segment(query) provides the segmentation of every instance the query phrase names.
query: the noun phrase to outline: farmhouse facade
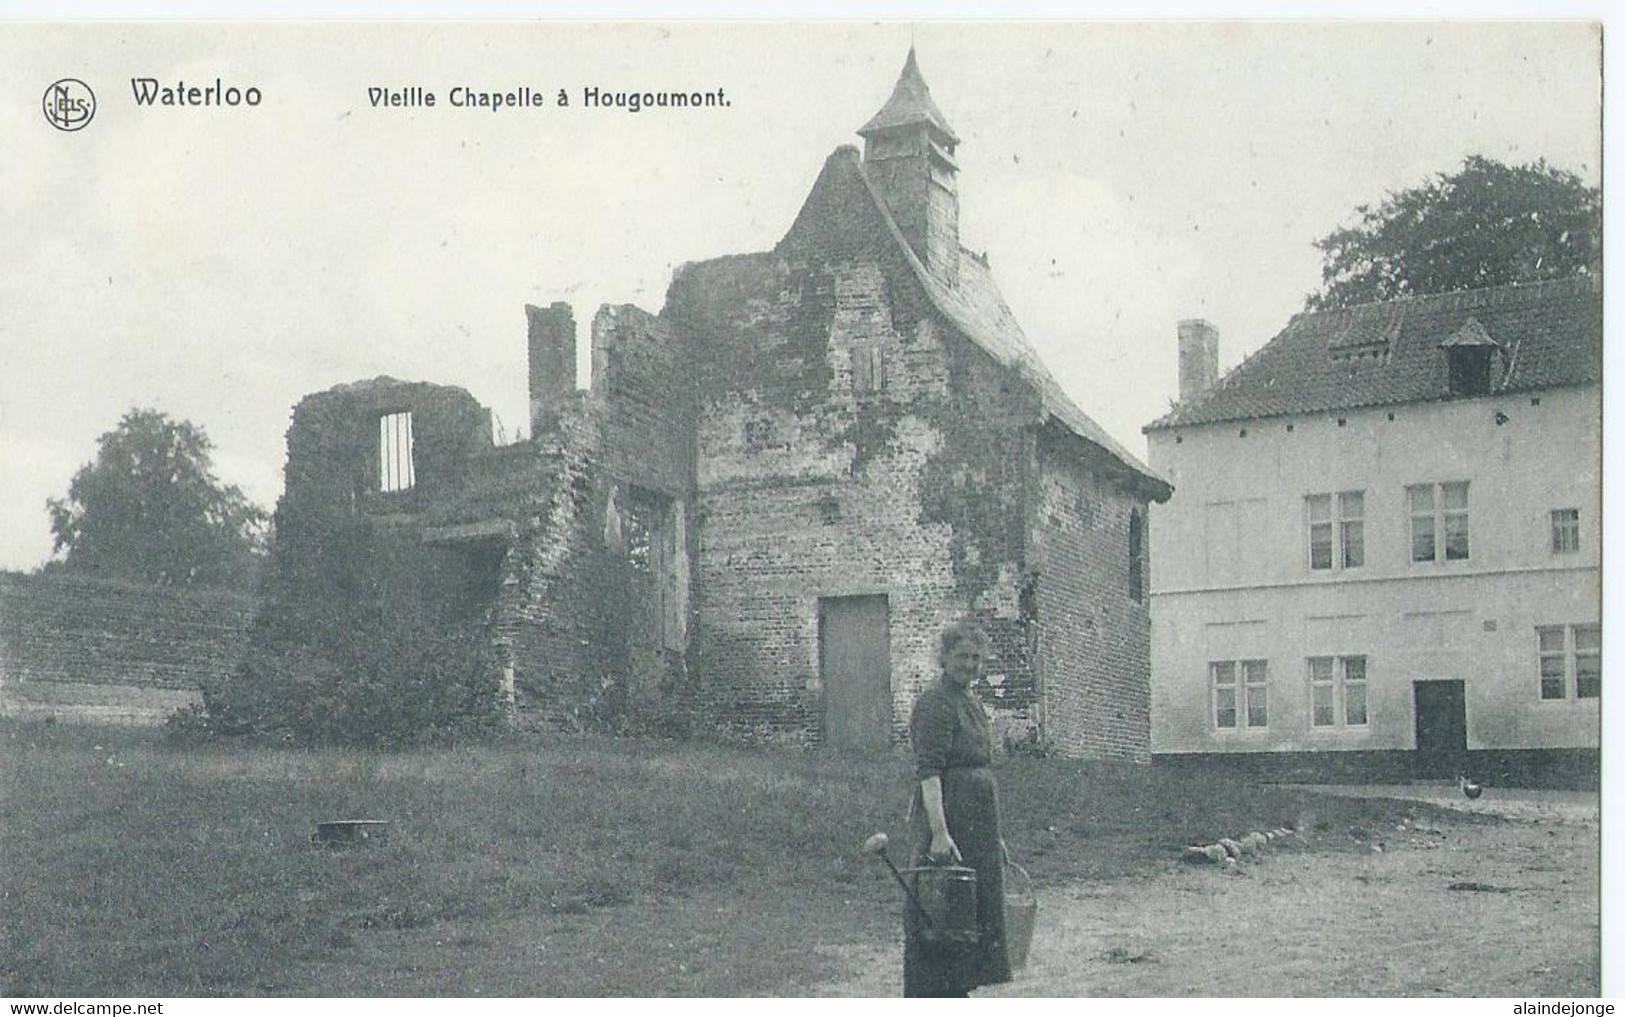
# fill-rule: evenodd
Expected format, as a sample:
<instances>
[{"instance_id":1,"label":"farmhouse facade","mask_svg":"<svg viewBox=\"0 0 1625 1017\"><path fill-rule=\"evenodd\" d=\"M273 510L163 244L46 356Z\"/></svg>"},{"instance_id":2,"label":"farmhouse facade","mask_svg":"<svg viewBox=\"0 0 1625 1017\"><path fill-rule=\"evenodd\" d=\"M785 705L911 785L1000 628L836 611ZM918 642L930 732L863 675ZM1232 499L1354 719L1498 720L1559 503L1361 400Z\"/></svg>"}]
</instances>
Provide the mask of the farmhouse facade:
<instances>
[{"instance_id":1,"label":"farmhouse facade","mask_svg":"<svg viewBox=\"0 0 1625 1017\"><path fill-rule=\"evenodd\" d=\"M1298 316L1268 344L1216 384L1217 333L1205 320L1180 323L1181 402L1147 429L1151 462L1178 486L1179 496L1152 513L1160 549L1153 570L1153 748L1160 763L1234 767L1276 777L1452 777L1594 786L1598 770L1600 669L1601 295L1596 280L1582 279L1439 295Z\"/></svg>"},{"instance_id":2,"label":"farmhouse facade","mask_svg":"<svg viewBox=\"0 0 1625 1017\"><path fill-rule=\"evenodd\" d=\"M296 408L289 433L286 493L278 512L278 555L304 556L317 571L342 564L343 550L319 545L320 519L363 519L376 538L359 566L370 585L478 632L520 725L584 724L615 714L671 716L753 737L882 750L903 734L914 695L937 675L935 638L947 623L970 614L990 632L994 652L981 693L1006 738L1077 756L1149 759L1148 503L1167 499L1172 488L1074 405L1043 366L997 290L987 260L959 242L956 135L934 102L911 53L889 101L860 131L865 150L845 144L830 154L788 232L772 250L689 264L677 269L660 313L606 305L591 320L592 387L575 389L576 322L569 306L527 307L532 438L510 446L493 445L488 412L462 389L379 378L308 396Z\"/></svg>"}]
</instances>

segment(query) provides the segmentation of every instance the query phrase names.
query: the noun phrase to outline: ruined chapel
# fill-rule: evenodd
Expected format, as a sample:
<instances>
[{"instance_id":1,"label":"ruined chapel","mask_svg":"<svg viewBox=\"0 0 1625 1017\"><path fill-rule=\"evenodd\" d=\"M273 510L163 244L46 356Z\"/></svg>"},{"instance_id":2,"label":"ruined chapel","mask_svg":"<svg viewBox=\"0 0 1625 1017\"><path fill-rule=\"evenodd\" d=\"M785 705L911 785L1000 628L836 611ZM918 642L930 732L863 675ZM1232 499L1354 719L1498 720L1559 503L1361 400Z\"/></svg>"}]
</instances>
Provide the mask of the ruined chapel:
<instances>
[{"instance_id":1,"label":"ruined chapel","mask_svg":"<svg viewBox=\"0 0 1625 1017\"><path fill-rule=\"evenodd\" d=\"M661 312L606 305L591 320L592 387L575 389L576 326L569 306L527 307L532 437L509 446L493 443L490 414L461 388L375 378L307 396L293 411L276 552L338 567L338 549L309 546L312 518L361 518L380 535L360 565L374 594L405 599L480 638L481 659L520 727L580 726L616 713L681 716L697 727L752 738L882 751L903 735L914 696L937 675L936 636L950 620L973 615L994 642L982 695L1004 740L1080 757L1149 759L1148 502L1167 500L1172 489L1071 402L1039 360L994 284L987 260L960 245L955 132L934 102L911 51L891 97L859 131L864 149L844 144L828 157L793 223L774 249L689 264L677 269Z\"/></svg>"}]
</instances>

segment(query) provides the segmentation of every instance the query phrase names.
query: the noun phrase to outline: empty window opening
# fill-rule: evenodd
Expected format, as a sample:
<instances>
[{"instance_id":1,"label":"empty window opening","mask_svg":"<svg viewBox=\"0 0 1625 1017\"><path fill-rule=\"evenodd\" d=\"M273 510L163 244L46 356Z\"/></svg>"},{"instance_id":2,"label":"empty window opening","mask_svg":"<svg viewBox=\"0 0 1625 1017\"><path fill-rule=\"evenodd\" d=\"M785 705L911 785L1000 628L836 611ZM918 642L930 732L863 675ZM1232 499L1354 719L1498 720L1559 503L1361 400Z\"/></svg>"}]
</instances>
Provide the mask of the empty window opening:
<instances>
[{"instance_id":1,"label":"empty window opening","mask_svg":"<svg viewBox=\"0 0 1625 1017\"><path fill-rule=\"evenodd\" d=\"M1144 521L1142 512L1137 507L1130 512L1128 535L1129 573L1129 595L1136 603L1145 599L1145 554Z\"/></svg>"},{"instance_id":2,"label":"empty window opening","mask_svg":"<svg viewBox=\"0 0 1625 1017\"><path fill-rule=\"evenodd\" d=\"M651 571L656 553L656 544L664 527L670 499L629 485L625 495L622 523L627 560L635 570L646 573Z\"/></svg>"},{"instance_id":3,"label":"empty window opening","mask_svg":"<svg viewBox=\"0 0 1625 1017\"><path fill-rule=\"evenodd\" d=\"M397 492L411 489L415 484L412 415L409 411L382 414L379 418L379 489L383 492Z\"/></svg>"}]
</instances>

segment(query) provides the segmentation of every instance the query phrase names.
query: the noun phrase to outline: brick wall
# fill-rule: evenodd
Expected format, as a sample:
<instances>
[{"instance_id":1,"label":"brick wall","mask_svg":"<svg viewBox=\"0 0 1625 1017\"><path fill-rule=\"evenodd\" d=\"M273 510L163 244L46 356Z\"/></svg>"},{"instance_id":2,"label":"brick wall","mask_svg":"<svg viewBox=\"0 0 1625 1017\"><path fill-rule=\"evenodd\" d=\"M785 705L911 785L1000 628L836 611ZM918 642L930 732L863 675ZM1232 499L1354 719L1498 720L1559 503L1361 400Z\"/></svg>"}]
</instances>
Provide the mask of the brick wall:
<instances>
[{"instance_id":1,"label":"brick wall","mask_svg":"<svg viewBox=\"0 0 1625 1017\"><path fill-rule=\"evenodd\" d=\"M723 725L779 737L818 740L824 720L818 644L818 602L821 597L885 594L889 602L894 729L900 736L916 694L937 676L936 641L943 626L972 610L991 631L997 656L983 694L1005 725L1030 726L1035 699L1029 640L1019 618L1029 437L1036 406L1015 377L938 315L887 234L848 154L832 156L792 230L775 252L687 266L677 274L664 314L694 334L698 390L694 674L697 696ZM860 392L853 363L872 349L880 351L886 382L882 391Z\"/></svg>"},{"instance_id":2,"label":"brick wall","mask_svg":"<svg viewBox=\"0 0 1625 1017\"><path fill-rule=\"evenodd\" d=\"M694 388L686 382L690 357L687 345L678 338L670 323L631 305L604 305L593 318L592 331L593 378L590 404L598 418L597 457L604 471L614 479L657 490L674 499L688 496L693 474Z\"/></svg>"},{"instance_id":3,"label":"brick wall","mask_svg":"<svg viewBox=\"0 0 1625 1017\"><path fill-rule=\"evenodd\" d=\"M1042 663L1044 741L1053 749L1069 756L1149 761L1149 719L1150 629L1147 597L1137 601L1130 596L1129 533L1131 511L1145 517L1146 503L1085 467L1069 437L1046 433L1038 443L1038 487L1032 510L1038 642Z\"/></svg>"},{"instance_id":4,"label":"brick wall","mask_svg":"<svg viewBox=\"0 0 1625 1017\"><path fill-rule=\"evenodd\" d=\"M59 575L24 575L0 573L0 713L120 722L161 722L169 711L197 700L199 688L230 673L243 653L254 606L251 596L225 591L181 591Z\"/></svg>"}]
</instances>

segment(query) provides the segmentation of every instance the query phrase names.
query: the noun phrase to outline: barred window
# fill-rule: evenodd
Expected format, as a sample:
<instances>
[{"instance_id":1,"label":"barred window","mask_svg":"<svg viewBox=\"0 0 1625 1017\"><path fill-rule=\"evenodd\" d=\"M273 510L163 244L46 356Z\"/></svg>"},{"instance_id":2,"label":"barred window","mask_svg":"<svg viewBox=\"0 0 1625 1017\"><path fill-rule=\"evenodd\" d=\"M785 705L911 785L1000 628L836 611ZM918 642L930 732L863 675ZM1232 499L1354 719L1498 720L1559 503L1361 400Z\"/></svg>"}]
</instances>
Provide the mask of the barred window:
<instances>
[{"instance_id":1,"label":"barred window","mask_svg":"<svg viewBox=\"0 0 1625 1017\"><path fill-rule=\"evenodd\" d=\"M407 490L413 487L415 482L414 471L412 417L409 411L382 414L379 419L379 491L394 492Z\"/></svg>"}]
</instances>

